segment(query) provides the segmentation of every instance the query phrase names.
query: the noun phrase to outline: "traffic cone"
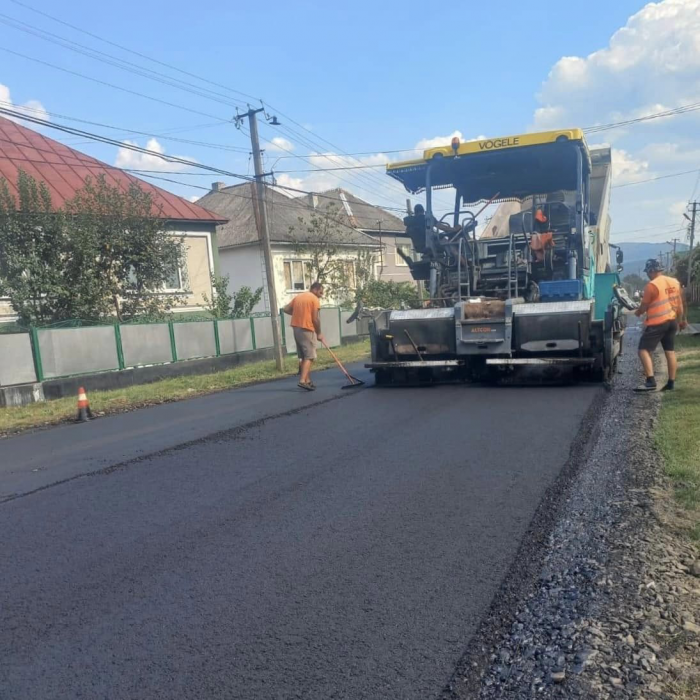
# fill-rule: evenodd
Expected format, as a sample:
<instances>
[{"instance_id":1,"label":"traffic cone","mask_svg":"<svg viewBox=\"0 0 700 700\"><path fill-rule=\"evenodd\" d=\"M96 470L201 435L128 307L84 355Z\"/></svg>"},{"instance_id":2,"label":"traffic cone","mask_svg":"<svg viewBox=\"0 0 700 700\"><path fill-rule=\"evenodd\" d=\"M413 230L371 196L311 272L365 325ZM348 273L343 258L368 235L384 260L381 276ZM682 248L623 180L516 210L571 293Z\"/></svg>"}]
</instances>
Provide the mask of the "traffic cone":
<instances>
[{"instance_id":1,"label":"traffic cone","mask_svg":"<svg viewBox=\"0 0 700 700\"><path fill-rule=\"evenodd\" d=\"M76 419L76 422L86 422L94 417L90 408L88 399L84 388L80 387L78 391L78 411Z\"/></svg>"}]
</instances>

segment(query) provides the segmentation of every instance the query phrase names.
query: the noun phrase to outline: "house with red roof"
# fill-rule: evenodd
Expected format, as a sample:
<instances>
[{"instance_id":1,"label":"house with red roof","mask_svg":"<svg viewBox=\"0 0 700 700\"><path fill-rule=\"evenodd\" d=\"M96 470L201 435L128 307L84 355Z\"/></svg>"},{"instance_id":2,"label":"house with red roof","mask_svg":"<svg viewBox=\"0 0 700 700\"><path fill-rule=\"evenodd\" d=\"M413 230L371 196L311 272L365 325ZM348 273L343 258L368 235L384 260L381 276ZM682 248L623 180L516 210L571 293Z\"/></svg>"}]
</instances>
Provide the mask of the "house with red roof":
<instances>
[{"instance_id":1,"label":"house with red roof","mask_svg":"<svg viewBox=\"0 0 700 700\"><path fill-rule=\"evenodd\" d=\"M152 193L154 203L169 231L184 238L186 253L181 270L174 271L163 293L178 293L184 303L175 310L182 312L202 310L202 294L212 297L211 275L218 271L218 249L216 237L217 226L227 223L227 219L185 199L137 178L121 169L109 165L10 120L0 116L0 177L6 180L12 193L16 193L17 174L20 170L45 183L51 194L53 206L58 210L84 186L86 178L104 175L110 185L126 188L135 181L143 190ZM13 310L6 299L0 299L0 321L13 319Z\"/></svg>"}]
</instances>

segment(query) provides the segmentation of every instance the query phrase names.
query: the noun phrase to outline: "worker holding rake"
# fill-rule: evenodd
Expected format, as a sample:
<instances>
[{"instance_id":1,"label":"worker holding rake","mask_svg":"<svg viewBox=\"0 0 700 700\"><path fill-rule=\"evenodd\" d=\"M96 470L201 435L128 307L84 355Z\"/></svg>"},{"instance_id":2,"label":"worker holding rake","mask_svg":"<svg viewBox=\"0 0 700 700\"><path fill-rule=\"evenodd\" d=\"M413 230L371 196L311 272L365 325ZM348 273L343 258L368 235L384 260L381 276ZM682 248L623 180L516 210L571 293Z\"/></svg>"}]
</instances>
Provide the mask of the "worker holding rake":
<instances>
[{"instance_id":1,"label":"worker holding rake","mask_svg":"<svg viewBox=\"0 0 700 700\"><path fill-rule=\"evenodd\" d=\"M299 360L299 372L300 376L298 386L307 391L315 391L315 386L310 377L311 367L317 356L317 342L323 343L324 339L321 332L320 313L320 300L323 295L323 285L319 282L314 282L308 291L295 296L290 303L283 308L284 313L292 316L291 323Z\"/></svg>"}]
</instances>

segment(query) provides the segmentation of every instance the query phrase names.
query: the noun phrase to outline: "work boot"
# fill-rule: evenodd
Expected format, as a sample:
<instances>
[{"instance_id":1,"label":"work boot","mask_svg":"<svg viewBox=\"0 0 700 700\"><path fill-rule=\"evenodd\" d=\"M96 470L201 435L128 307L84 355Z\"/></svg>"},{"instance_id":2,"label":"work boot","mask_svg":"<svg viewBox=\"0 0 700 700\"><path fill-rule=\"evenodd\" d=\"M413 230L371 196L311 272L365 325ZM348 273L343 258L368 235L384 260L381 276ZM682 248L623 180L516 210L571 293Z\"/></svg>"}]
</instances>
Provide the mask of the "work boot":
<instances>
[{"instance_id":1,"label":"work boot","mask_svg":"<svg viewBox=\"0 0 700 700\"><path fill-rule=\"evenodd\" d=\"M675 381L669 379L666 384L662 387L661 391L671 391L675 389Z\"/></svg>"},{"instance_id":2,"label":"work boot","mask_svg":"<svg viewBox=\"0 0 700 700\"><path fill-rule=\"evenodd\" d=\"M657 386L656 381L654 377L651 377L646 379L645 383L639 386L634 389L635 392L649 392L657 390Z\"/></svg>"}]
</instances>

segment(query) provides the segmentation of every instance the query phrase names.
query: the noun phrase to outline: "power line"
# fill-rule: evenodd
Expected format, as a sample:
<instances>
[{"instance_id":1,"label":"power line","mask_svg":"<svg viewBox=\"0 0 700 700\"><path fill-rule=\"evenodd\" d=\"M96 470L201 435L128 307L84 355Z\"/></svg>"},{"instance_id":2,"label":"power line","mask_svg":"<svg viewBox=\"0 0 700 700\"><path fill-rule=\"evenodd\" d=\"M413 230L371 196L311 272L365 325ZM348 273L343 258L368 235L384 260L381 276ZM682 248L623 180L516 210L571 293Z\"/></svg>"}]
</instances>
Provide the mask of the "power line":
<instances>
[{"instance_id":1,"label":"power line","mask_svg":"<svg viewBox=\"0 0 700 700\"><path fill-rule=\"evenodd\" d=\"M15 29L101 62L158 82L173 87L234 107L245 104L241 100L230 98L205 88L201 88L191 83L178 79L174 79L163 73L146 68L99 50L89 47L56 34L33 26L4 14L0 13L0 22Z\"/></svg>"},{"instance_id":2,"label":"power line","mask_svg":"<svg viewBox=\"0 0 700 700\"><path fill-rule=\"evenodd\" d=\"M607 124L582 128L585 133L598 133L621 127L666 117L670 117L682 114L696 111L700 109L700 102L686 105L641 117Z\"/></svg>"},{"instance_id":3,"label":"power line","mask_svg":"<svg viewBox=\"0 0 700 700\"><path fill-rule=\"evenodd\" d=\"M89 47L51 32L31 26L26 23L4 15L0 15L2 21L9 26L42 39L116 67L142 76L230 106L243 103L239 100L232 100L219 92L204 88L208 94L202 92L199 87L188 82L172 78L160 72L151 70L107 53ZM16 2L21 6L35 11L53 20L89 35L100 40L150 60L154 60L144 54L132 51L123 46L71 25L47 13L36 10L25 3ZM391 193L392 198L403 193L399 185L382 179L375 179L374 173L363 175L367 181ZM298 140L302 140L308 148L309 142L300 133L289 127L283 127ZM285 115L285 117L309 133L315 136L310 130ZM308 157L295 154L289 156L308 161ZM343 150L326 140L322 139L344 155ZM155 61L174 70L180 70L170 64ZM202 81L212 82L194 74L186 73ZM330 160L330 155L321 153L320 157ZM246 95L228 87L231 92ZM357 170L365 170L363 163Z\"/></svg>"},{"instance_id":4,"label":"power line","mask_svg":"<svg viewBox=\"0 0 700 700\"><path fill-rule=\"evenodd\" d=\"M154 58L127 47L69 23L44 11L37 9L30 5L19 0L10 0L15 4L52 20L67 27L113 46L133 55L135 55L162 66L210 84L227 90L233 93L257 102L259 98L253 96L207 79L168 63Z\"/></svg>"},{"instance_id":5,"label":"power line","mask_svg":"<svg viewBox=\"0 0 700 700\"><path fill-rule=\"evenodd\" d=\"M174 79L160 72L151 70L107 53L94 49L51 32L35 28L19 20L0 14L0 22L19 30L73 51L118 68L197 95L233 107L243 103L239 100L232 100L223 95L204 87L205 93L195 85L178 79ZM396 196L391 183L383 181L377 181L382 188L390 192L392 197ZM42 12L42 14L56 21L61 21L56 18ZM305 156L293 154L294 157L307 160ZM64 70L60 67L50 64L52 67ZM22 56L31 60L37 60L27 56ZM88 76L78 74L88 79L92 79ZM26 7L30 7L22 3L16 3ZM322 153L320 157L329 158ZM108 41L100 37L100 41ZM269 143L269 139L262 139ZM97 35L89 34L97 38ZM290 153L289 149L283 149ZM201 80L205 80L197 76Z\"/></svg>"},{"instance_id":6,"label":"power line","mask_svg":"<svg viewBox=\"0 0 700 700\"><path fill-rule=\"evenodd\" d=\"M677 177L688 174L700 173L700 169L695 169L687 171L679 172L661 176L646 179L614 186L611 188L614 189L623 188L655 181L660 180Z\"/></svg>"},{"instance_id":7,"label":"power line","mask_svg":"<svg viewBox=\"0 0 700 700\"><path fill-rule=\"evenodd\" d=\"M5 52L68 74L83 78L92 82L147 99L167 106L172 107L210 118L216 119L223 123L230 123L230 119L228 119L207 113L164 100L116 85L57 65L7 48L0 46L0 50Z\"/></svg>"},{"instance_id":8,"label":"power line","mask_svg":"<svg viewBox=\"0 0 700 700\"><path fill-rule=\"evenodd\" d=\"M139 135L157 138L161 138L187 144L220 149L230 150L235 152L248 153L249 149L237 147L227 146L226 145L168 136L166 134L162 134L131 129L111 125L70 116L41 109L25 106L21 106L20 111L30 111L40 115L43 114L58 118L108 129L122 131L126 132L130 135ZM0 105L9 108L18 108L14 103L0 100ZM181 130L206 126L211 126L211 124L190 127L186 127ZM222 125L219 121L213 125ZM180 129L176 129L172 131L177 131Z\"/></svg>"},{"instance_id":9,"label":"power line","mask_svg":"<svg viewBox=\"0 0 700 700\"><path fill-rule=\"evenodd\" d=\"M255 181L253 177L234 172L172 155L168 155L132 144L120 142L114 139L36 117L14 110L0 107L0 114L31 122L38 125L112 145L148 155L155 156L167 162L180 164L249 182ZM317 197L337 201L335 197L288 186L276 184L276 188L306 195L313 195ZM381 207L386 210L405 211L401 208Z\"/></svg>"}]
</instances>

